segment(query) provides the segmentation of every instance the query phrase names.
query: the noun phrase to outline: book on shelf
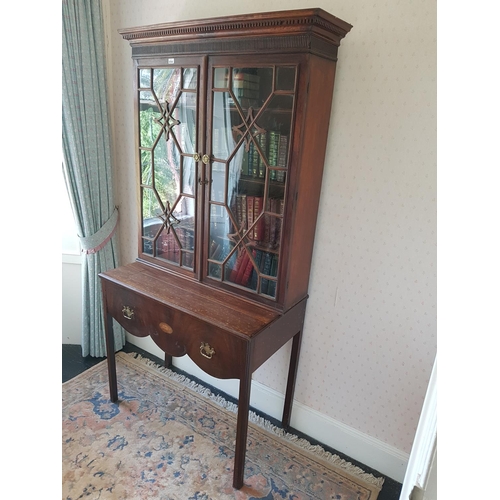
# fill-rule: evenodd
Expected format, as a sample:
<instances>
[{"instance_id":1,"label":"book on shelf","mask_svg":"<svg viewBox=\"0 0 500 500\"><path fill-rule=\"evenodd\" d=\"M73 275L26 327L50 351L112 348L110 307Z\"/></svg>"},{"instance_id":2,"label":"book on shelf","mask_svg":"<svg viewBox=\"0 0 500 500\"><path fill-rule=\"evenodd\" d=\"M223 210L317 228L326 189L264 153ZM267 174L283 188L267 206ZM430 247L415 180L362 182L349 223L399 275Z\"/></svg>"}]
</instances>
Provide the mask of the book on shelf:
<instances>
[{"instance_id":1,"label":"book on shelf","mask_svg":"<svg viewBox=\"0 0 500 500\"><path fill-rule=\"evenodd\" d=\"M259 250L254 250L254 257L255 263L257 267L252 270L252 272L250 280L250 288L254 290L256 290L257 289L258 277L260 267L263 253L263 251Z\"/></svg>"},{"instance_id":2,"label":"book on shelf","mask_svg":"<svg viewBox=\"0 0 500 500\"><path fill-rule=\"evenodd\" d=\"M240 230L245 231L247 228L247 194L238 194L236 197L236 215L238 227L238 231Z\"/></svg>"},{"instance_id":3,"label":"book on shelf","mask_svg":"<svg viewBox=\"0 0 500 500\"><path fill-rule=\"evenodd\" d=\"M280 132L271 130L269 133L268 158L269 166L278 166L278 156L279 148ZM277 171L271 168L270 175L270 180L276 180Z\"/></svg>"},{"instance_id":4,"label":"book on shelf","mask_svg":"<svg viewBox=\"0 0 500 500\"><path fill-rule=\"evenodd\" d=\"M285 168L286 170L287 165L288 147L288 135L280 135L279 141L278 152L278 157L277 166L281 168ZM285 170L278 170L276 173L276 181L283 183L285 180Z\"/></svg>"},{"instance_id":5,"label":"book on shelf","mask_svg":"<svg viewBox=\"0 0 500 500\"><path fill-rule=\"evenodd\" d=\"M231 281L237 284L242 284L243 279L248 263L251 262L247 251L243 250L242 249L236 264L237 269L235 273L231 273Z\"/></svg>"},{"instance_id":6,"label":"book on shelf","mask_svg":"<svg viewBox=\"0 0 500 500\"><path fill-rule=\"evenodd\" d=\"M257 152L258 156L258 178L265 178L266 166L265 160L264 160L263 156L265 157L267 153L267 134L263 133L258 135L257 137L260 149L262 153Z\"/></svg>"},{"instance_id":7,"label":"book on shelf","mask_svg":"<svg viewBox=\"0 0 500 500\"><path fill-rule=\"evenodd\" d=\"M253 263L249 256L247 252L245 252L247 256L246 261L246 265L244 271L241 276L241 280L240 278L240 274L237 279L238 284L240 284L247 287L250 281L251 275L254 268ZM255 249L252 253L252 256L255 257Z\"/></svg>"},{"instance_id":8,"label":"book on shelf","mask_svg":"<svg viewBox=\"0 0 500 500\"><path fill-rule=\"evenodd\" d=\"M234 264L232 268L228 267L227 274L229 281L256 291L257 289L259 274L261 275L260 293L274 297L276 296L277 281L269 278L277 276L278 262L279 256L277 254L257 249L252 250L252 256L251 258L247 250L243 249L237 254L235 254Z\"/></svg>"},{"instance_id":9,"label":"book on shelf","mask_svg":"<svg viewBox=\"0 0 500 500\"><path fill-rule=\"evenodd\" d=\"M263 197L257 196L252 196L246 195L247 204L246 223L246 228L249 229L248 237L252 240L257 241L262 241L264 237L265 227L265 220L263 216L259 218L259 216L262 212ZM258 220L257 221L254 226L254 221Z\"/></svg>"},{"instance_id":10,"label":"book on shelf","mask_svg":"<svg viewBox=\"0 0 500 500\"><path fill-rule=\"evenodd\" d=\"M270 180L282 183L285 181L285 170L280 169L287 169L288 141L288 136L272 130L258 135L249 143L248 151L244 150L242 159L241 170L242 175L264 179L266 170L266 162L264 158L267 158L267 162L270 167L277 167L275 168L270 168ZM258 143L263 156L259 152L254 140Z\"/></svg>"},{"instance_id":11,"label":"book on shelf","mask_svg":"<svg viewBox=\"0 0 500 500\"><path fill-rule=\"evenodd\" d=\"M278 259L278 255L274 254L271 259L270 271L269 275L273 277L277 276ZM277 283L276 280L268 280L268 289L267 294L273 297L275 296L276 292L276 287Z\"/></svg>"},{"instance_id":12,"label":"book on shelf","mask_svg":"<svg viewBox=\"0 0 500 500\"><path fill-rule=\"evenodd\" d=\"M260 91L260 78L258 75L244 71L234 70L233 74L232 91L235 98L239 101L242 106L246 107L258 104ZM229 102L233 104L233 99L229 97Z\"/></svg>"},{"instance_id":13,"label":"book on shelf","mask_svg":"<svg viewBox=\"0 0 500 500\"><path fill-rule=\"evenodd\" d=\"M280 198L269 198L267 202L267 207L265 217L264 239L260 242L264 245L273 248L279 247L281 230L282 220L278 215L283 215L284 204L284 200Z\"/></svg>"},{"instance_id":14,"label":"book on shelf","mask_svg":"<svg viewBox=\"0 0 500 500\"><path fill-rule=\"evenodd\" d=\"M258 150L255 145L253 141L251 141L249 146L248 157L248 171L251 176L258 179L259 171L259 158L260 156Z\"/></svg>"},{"instance_id":15,"label":"book on shelf","mask_svg":"<svg viewBox=\"0 0 500 500\"><path fill-rule=\"evenodd\" d=\"M249 154L246 150L244 146L242 146L242 154L241 173L242 175L247 176L251 175L249 158Z\"/></svg>"},{"instance_id":16,"label":"book on shelf","mask_svg":"<svg viewBox=\"0 0 500 500\"><path fill-rule=\"evenodd\" d=\"M262 241L264 238L265 222L264 217L259 217L263 209L263 197L255 196L254 199L254 214L253 218L256 222L253 229L253 235L252 239L255 241Z\"/></svg>"},{"instance_id":17,"label":"book on shelf","mask_svg":"<svg viewBox=\"0 0 500 500\"><path fill-rule=\"evenodd\" d=\"M268 252L265 252L261 261L261 273L268 276L270 275L272 258L272 254ZM268 294L269 279L265 278L262 278L261 283L261 293Z\"/></svg>"}]
</instances>

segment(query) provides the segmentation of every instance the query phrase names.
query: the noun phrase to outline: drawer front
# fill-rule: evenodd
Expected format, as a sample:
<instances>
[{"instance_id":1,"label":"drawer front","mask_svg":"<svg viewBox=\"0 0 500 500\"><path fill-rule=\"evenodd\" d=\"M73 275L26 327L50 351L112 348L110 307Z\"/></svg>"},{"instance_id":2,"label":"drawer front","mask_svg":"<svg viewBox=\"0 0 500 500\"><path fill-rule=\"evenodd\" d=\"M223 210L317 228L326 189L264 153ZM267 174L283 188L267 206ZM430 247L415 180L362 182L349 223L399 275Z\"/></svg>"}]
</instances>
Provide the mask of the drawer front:
<instances>
[{"instance_id":1,"label":"drawer front","mask_svg":"<svg viewBox=\"0 0 500 500\"><path fill-rule=\"evenodd\" d=\"M103 288L103 292L106 296L106 302L108 313L130 333L135 336L143 337L150 336L163 351L172 356L182 356L186 353L204 371L217 378L239 378L243 377L248 345L247 341L227 331L192 316L182 311L173 308L137 293L132 290L107 282Z\"/></svg>"}]
</instances>

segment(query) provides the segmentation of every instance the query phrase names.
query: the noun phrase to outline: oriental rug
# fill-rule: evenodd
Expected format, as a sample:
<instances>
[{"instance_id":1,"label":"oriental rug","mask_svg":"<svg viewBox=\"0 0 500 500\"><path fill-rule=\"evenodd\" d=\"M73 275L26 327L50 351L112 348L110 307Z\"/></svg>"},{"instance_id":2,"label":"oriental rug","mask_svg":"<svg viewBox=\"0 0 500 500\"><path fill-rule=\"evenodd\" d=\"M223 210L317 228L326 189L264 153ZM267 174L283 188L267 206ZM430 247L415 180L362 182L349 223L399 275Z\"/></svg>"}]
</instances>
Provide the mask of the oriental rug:
<instances>
[{"instance_id":1,"label":"oriental rug","mask_svg":"<svg viewBox=\"0 0 500 500\"><path fill-rule=\"evenodd\" d=\"M62 498L67 500L86 499L236 500L265 499L377 500L383 481L317 446L312 446L305 440L289 434L251 412L248 436L245 469L245 486L240 490L233 489L232 480L237 406L212 393L209 389L137 355L119 352L116 356L119 400L116 404L109 401L107 366L105 361L63 384L62 455Z\"/></svg>"}]
</instances>

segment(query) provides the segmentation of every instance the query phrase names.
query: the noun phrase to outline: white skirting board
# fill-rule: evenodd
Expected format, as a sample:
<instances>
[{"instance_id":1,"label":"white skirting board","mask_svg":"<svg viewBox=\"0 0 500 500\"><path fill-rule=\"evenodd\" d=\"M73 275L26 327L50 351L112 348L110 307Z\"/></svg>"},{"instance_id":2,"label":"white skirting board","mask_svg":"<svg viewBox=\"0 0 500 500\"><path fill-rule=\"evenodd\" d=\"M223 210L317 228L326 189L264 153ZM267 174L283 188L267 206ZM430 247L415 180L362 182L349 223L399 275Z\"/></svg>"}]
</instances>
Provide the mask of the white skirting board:
<instances>
[{"instance_id":1,"label":"white skirting board","mask_svg":"<svg viewBox=\"0 0 500 500\"><path fill-rule=\"evenodd\" d=\"M291 426L299 431L365 465L370 467L399 482L403 481L409 458L409 455L401 451L319 412L295 400L292 409ZM272 404L274 410L272 416L280 420L285 396L255 381L252 384L252 391L251 404L258 409L264 408L269 409Z\"/></svg>"},{"instance_id":2,"label":"white skirting board","mask_svg":"<svg viewBox=\"0 0 500 500\"><path fill-rule=\"evenodd\" d=\"M291 424L293 428L318 441L379 472L384 475L402 483L408 463L409 455L313 409L294 400L292 409ZM271 417L281 420L284 402L284 395L256 381L252 381L250 405ZM180 358L173 358L174 366L231 396L237 399L239 390L239 381L234 379L226 380L214 378L207 374L195 365L187 355ZM150 338L139 338L127 335L127 341L163 359L164 354L154 343Z\"/></svg>"}]
</instances>

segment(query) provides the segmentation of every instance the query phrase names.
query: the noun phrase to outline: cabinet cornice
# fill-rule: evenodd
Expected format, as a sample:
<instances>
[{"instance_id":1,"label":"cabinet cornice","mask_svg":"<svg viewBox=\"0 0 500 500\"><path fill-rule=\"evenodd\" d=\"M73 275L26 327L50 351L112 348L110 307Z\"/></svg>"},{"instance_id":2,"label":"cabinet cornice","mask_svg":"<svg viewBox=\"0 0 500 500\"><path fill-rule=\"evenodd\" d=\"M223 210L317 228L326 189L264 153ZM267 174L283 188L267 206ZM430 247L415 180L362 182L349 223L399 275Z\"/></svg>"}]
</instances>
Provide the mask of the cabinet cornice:
<instances>
[{"instance_id":1,"label":"cabinet cornice","mask_svg":"<svg viewBox=\"0 0 500 500\"><path fill-rule=\"evenodd\" d=\"M191 21L183 21L152 25L119 30L124 39L129 41L133 49L133 57L166 54L198 53L210 51L212 53L240 53L243 45L239 40L244 40L245 49L269 52L288 50L317 53L333 59L341 40L350 30L352 26L338 18L320 9L303 9L290 11L281 11L250 15L232 16Z\"/></svg>"}]
</instances>

